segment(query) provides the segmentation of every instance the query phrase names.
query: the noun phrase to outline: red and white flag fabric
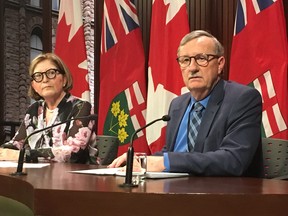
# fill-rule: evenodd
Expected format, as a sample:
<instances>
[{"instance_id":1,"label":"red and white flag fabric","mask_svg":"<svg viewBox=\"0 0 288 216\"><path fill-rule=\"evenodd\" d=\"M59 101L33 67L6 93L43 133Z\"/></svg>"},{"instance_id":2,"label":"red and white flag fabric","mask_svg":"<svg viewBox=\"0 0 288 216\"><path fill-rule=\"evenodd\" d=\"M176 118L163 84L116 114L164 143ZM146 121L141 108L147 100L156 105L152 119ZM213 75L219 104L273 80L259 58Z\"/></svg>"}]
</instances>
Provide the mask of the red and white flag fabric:
<instances>
[{"instance_id":1,"label":"red and white flag fabric","mask_svg":"<svg viewBox=\"0 0 288 216\"><path fill-rule=\"evenodd\" d=\"M153 0L152 11L150 42L148 77L147 113L146 118L146 123L150 122L167 114L171 100L182 93L187 90L184 85L179 66L176 60L177 56L177 51L181 38L189 32L189 26L185 0ZM166 122L157 122L146 129L146 135L148 144L152 153L161 149L165 143L165 138Z\"/></svg>"},{"instance_id":2,"label":"red and white flag fabric","mask_svg":"<svg viewBox=\"0 0 288 216\"><path fill-rule=\"evenodd\" d=\"M234 80L243 84L252 86L258 90L262 96L263 107L262 118L262 137L270 137L284 139L288 139L288 132L287 128L288 122L288 111L287 107L288 101L288 74L287 70L288 58L288 52L286 28L283 4L282 0L238 0L237 10L232 47L229 79Z\"/></svg>"},{"instance_id":3,"label":"red and white flag fabric","mask_svg":"<svg viewBox=\"0 0 288 216\"><path fill-rule=\"evenodd\" d=\"M73 87L71 91L73 95L84 99L90 102L90 95L88 77L87 56L85 43L81 4L80 0L61 0L60 5L57 30L56 35L55 53L62 59L70 70L73 78Z\"/></svg>"},{"instance_id":4,"label":"red and white flag fabric","mask_svg":"<svg viewBox=\"0 0 288 216\"><path fill-rule=\"evenodd\" d=\"M146 89L145 66L145 60L144 51L137 13L134 1L126 0L104 0L104 5L102 27L101 52L100 61L100 90L98 124L98 134L110 135L118 137L119 141L118 156L127 151L127 146L130 142L132 134L138 129L145 124L146 106ZM135 151L150 153L144 132L140 131L135 137L134 146Z\"/></svg>"}]
</instances>

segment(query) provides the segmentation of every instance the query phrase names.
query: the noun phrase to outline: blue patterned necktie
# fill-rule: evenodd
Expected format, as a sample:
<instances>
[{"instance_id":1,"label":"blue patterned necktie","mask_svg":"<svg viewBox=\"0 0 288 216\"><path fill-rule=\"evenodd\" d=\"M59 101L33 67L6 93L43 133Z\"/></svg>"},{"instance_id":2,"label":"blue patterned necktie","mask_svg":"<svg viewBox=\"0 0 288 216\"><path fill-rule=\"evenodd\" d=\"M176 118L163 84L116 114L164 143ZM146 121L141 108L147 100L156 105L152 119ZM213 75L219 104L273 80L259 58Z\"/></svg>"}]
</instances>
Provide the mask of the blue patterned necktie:
<instances>
[{"instance_id":1,"label":"blue patterned necktie","mask_svg":"<svg viewBox=\"0 0 288 216\"><path fill-rule=\"evenodd\" d=\"M189 152L192 152L194 150L195 142L197 137L198 131L201 121L202 116L202 112L204 108L202 104L200 102L196 102L191 110L189 115L188 134L188 148Z\"/></svg>"}]
</instances>

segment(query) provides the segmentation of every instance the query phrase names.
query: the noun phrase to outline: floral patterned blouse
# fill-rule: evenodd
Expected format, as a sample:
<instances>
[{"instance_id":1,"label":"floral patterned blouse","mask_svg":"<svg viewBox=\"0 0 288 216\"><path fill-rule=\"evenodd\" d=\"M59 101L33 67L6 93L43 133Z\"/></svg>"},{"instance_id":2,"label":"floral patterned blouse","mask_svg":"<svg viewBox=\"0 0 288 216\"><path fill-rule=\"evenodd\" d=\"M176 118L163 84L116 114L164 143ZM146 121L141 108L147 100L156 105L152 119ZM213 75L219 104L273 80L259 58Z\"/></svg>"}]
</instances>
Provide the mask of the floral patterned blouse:
<instances>
[{"instance_id":1,"label":"floral patterned blouse","mask_svg":"<svg viewBox=\"0 0 288 216\"><path fill-rule=\"evenodd\" d=\"M87 163L89 159L89 145L94 142L96 136L92 129L94 125L94 121L84 120L73 120L65 124L65 123L42 132L36 133L28 139L29 149L36 149L38 155L59 162ZM31 105L27 111L24 119L19 129L11 141L8 141L19 149L22 148L26 137L34 131L64 121L68 119L72 119L76 117L87 116L91 114L91 104L78 98L67 93L57 107L53 112L52 117L48 125L45 121L45 112L46 106L44 100L37 101Z\"/></svg>"}]
</instances>

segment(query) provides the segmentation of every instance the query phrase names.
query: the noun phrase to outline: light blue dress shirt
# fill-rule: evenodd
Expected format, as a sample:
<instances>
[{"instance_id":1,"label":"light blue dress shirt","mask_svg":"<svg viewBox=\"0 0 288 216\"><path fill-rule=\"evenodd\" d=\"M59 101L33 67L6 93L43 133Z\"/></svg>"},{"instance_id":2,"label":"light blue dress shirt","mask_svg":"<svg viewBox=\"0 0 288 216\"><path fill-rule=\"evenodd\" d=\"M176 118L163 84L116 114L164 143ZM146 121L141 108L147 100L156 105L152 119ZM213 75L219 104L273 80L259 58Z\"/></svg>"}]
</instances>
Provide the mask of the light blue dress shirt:
<instances>
[{"instance_id":1,"label":"light blue dress shirt","mask_svg":"<svg viewBox=\"0 0 288 216\"><path fill-rule=\"evenodd\" d=\"M189 152L188 147L187 141L188 123L189 115L191 108L194 104L196 101L191 95L191 99L189 104L187 107L183 117L180 124L176 139L176 141L173 152ZM164 162L165 170L163 171L170 171L170 164L169 160L168 153L163 153L164 158ZM204 100L199 101L205 108L203 111L203 115L204 115L210 96L210 95L203 99Z\"/></svg>"}]
</instances>

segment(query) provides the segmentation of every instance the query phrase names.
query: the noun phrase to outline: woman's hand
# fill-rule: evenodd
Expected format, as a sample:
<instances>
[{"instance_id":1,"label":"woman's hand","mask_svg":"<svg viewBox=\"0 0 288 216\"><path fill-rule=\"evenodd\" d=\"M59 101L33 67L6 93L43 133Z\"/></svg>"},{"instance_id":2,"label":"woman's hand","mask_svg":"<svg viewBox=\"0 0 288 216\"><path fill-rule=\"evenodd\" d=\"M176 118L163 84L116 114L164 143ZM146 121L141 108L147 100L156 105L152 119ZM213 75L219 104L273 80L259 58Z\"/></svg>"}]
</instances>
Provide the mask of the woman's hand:
<instances>
[{"instance_id":1,"label":"woman's hand","mask_svg":"<svg viewBox=\"0 0 288 216\"><path fill-rule=\"evenodd\" d=\"M19 154L20 151L18 150L9 149L5 148L0 148L0 160L16 160L14 161L18 160Z\"/></svg>"},{"instance_id":2,"label":"woman's hand","mask_svg":"<svg viewBox=\"0 0 288 216\"><path fill-rule=\"evenodd\" d=\"M127 157L127 153L125 153L115 159L113 161L110 165L106 166L109 168L114 168L119 167L125 164Z\"/></svg>"}]
</instances>

